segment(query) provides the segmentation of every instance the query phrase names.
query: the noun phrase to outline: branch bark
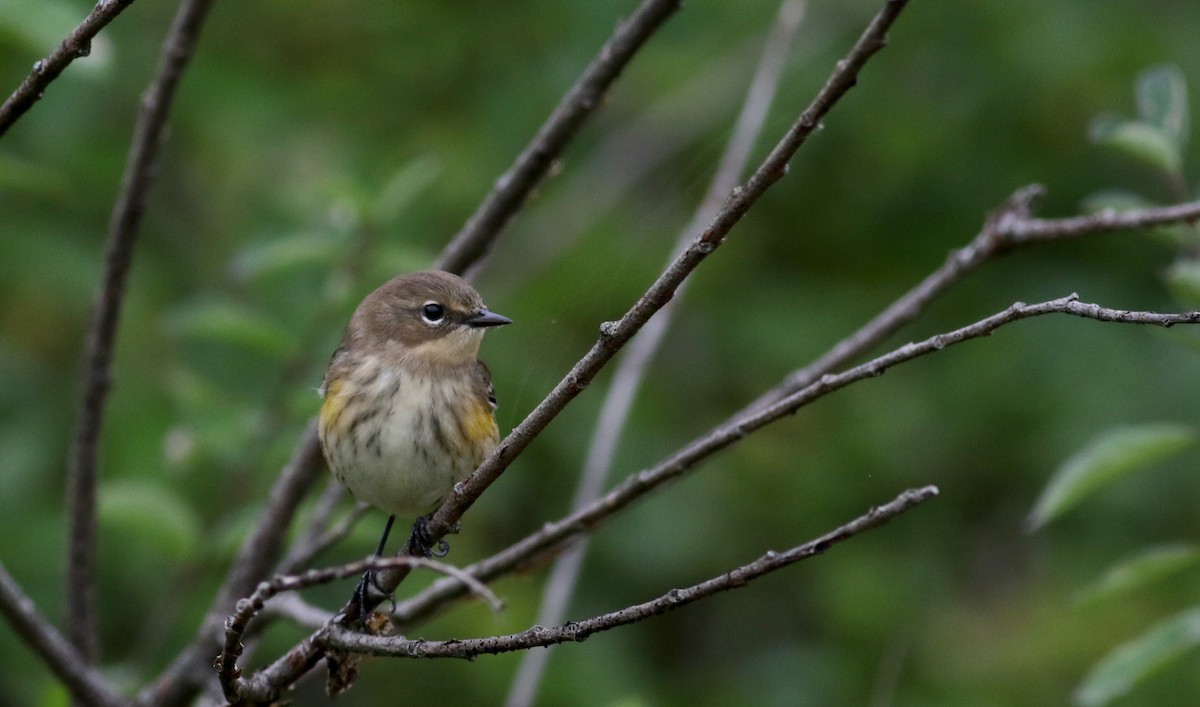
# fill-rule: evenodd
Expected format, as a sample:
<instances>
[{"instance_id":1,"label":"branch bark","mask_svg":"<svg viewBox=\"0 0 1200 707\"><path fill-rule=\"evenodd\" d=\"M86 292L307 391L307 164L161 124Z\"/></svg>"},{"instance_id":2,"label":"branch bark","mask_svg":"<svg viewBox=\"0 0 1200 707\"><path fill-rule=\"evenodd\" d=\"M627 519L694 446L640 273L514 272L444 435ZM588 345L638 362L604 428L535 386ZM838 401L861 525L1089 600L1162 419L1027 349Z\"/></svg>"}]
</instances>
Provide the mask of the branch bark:
<instances>
[{"instance_id":1,"label":"branch bark","mask_svg":"<svg viewBox=\"0 0 1200 707\"><path fill-rule=\"evenodd\" d=\"M672 590L653 600L579 622L571 622L555 628L536 626L517 634L476 639L457 639L442 641L375 636L354 632L332 624L320 637L328 648L379 656L419 658L466 658L585 640L593 634L644 620L729 590L742 587L752 581L781 568L823 553L833 546L863 532L881 526L897 516L936 496L939 491L934 485L906 491L887 504L870 509L867 513L817 539L783 552L768 551L757 560L690 587Z\"/></svg>"},{"instance_id":2,"label":"branch bark","mask_svg":"<svg viewBox=\"0 0 1200 707\"><path fill-rule=\"evenodd\" d=\"M869 24L845 58L839 61L823 87L747 182L735 188L714 220L664 272L620 320L601 325L601 337L555 388L500 444L497 450L467 479L456 487L448 499L433 515L428 524L428 532L436 541L458 524L463 514L566 405L581 393L604 366L673 296L683 281L721 244L732 229L765 192L786 173L787 163L837 101L856 83L858 74L869 59L885 46L887 32L907 4L907 0L886 0L884 6ZM379 578L384 590L397 586L388 579Z\"/></svg>"},{"instance_id":3,"label":"branch bark","mask_svg":"<svg viewBox=\"0 0 1200 707\"><path fill-rule=\"evenodd\" d=\"M787 162L818 126L821 119L854 84L864 64L886 44L886 33L907 4L907 0L887 0L844 59L839 61L823 87L745 185L735 188L712 224L686 249L618 322L605 323L601 328L601 338L530 415L502 441L499 447L472 476L459 485L428 522L428 530L434 542L445 535L487 487L572 399L576 398L600 370L674 294L680 283L723 242L726 235L767 189L785 175ZM324 652L314 634L301 642L263 671L276 691L290 684L317 664ZM385 592L394 589L408 572L402 569L376 573L376 582ZM352 622L358 618L359 606L353 601L342 610L343 621Z\"/></svg>"},{"instance_id":4,"label":"branch bark","mask_svg":"<svg viewBox=\"0 0 1200 707\"><path fill-rule=\"evenodd\" d=\"M122 707L131 703L112 690L102 677L88 665L80 654L37 610L32 599L27 596L4 566L0 563L0 611L16 634L39 655L49 668L61 681L73 698L86 704L104 707Z\"/></svg>"},{"instance_id":5,"label":"branch bark","mask_svg":"<svg viewBox=\"0 0 1200 707\"><path fill-rule=\"evenodd\" d=\"M442 252L435 266L460 273L480 258L541 179L549 165L576 133L586 118L600 103L600 98L648 38L678 6L678 0L648 0L611 37L505 176L497 180L497 185L464 228ZM264 576L270 568L259 563L267 557L259 540L281 538L287 528L267 519L275 515L286 516L287 524L324 467L313 425L299 439L294 457L308 462L289 465L296 473L284 473L273 490L266 517L247 540L230 573L252 580ZM244 581L227 579L195 638L151 685L138 694L140 704L175 705L184 703L200 688L192 676L210 663L220 622L232 609L232 600L250 591ZM246 570L242 564L253 562L258 574Z\"/></svg>"},{"instance_id":6,"label":"branch bark","mask_svg":"<svg viewBox=\"0 0 1200 707\"><path fill-rule=\"evenodd\" d=\"M282 554L284 540L297 508L320 477L325 468L320 446L316 436L315 421L310 423L302 437L303 442L274 484L259 523L244 541L195 638L176 657L164 672L138 695L138 703L145 705L164 705L185 703L200 686L190 677L197 673L197 668L210 665L218 643L223 620L234 610L237 599L250 593L260 579L266 576Z\"/></svg>"},{"instance_id":7,"label":"branch bark","mask_svg":"<svg viewBox=\"0 0 1200 707\"><path fill-rule=\"evenodd\" d=\"M1014 192L1002 206L989 215L979 233L964 247L952 252L941 266L848 337L841 341L812 363L788 375L780 386L773 388L743 409L742 414L749 415L792 393L809 385L822 376L843 366L872 348L918 317L933 300L993 258L1016 248L1041 242L1073 238L1125 229L1139 229L1175 223L1193 223L1200 218L1200 200L1172 206L1122 212L1108 211L1090 215L1056 219L1037 219L1032 216L1033 209L1046 192L1043 186L1035 184L1023 187Z\"/></svg>"},{"instance_id":8,"label":"branch bark","mask_svg":"<svg viewBox=\"0 0 1200 707\"><path fill-rule=\"evenodd\" d=\"M751 414L738 413L694 440L662 462L628 477L608 493L591 504L561 519L543 524L539 530L487 559L463 569L485 583L508 573L577 536L589 531L660 486L693 470L708 457L733 445L765 426L794 413L810 403L856 382L879 376L894 366L969 340L989 335L1002 326L1027 318L1058 313L1111 322L1150 324L1167 327L1177 324L1200 323L1200 311L1172 314L1119 310L1081 302L1073 295L1037 304L1016 303L1005 310L967 326L908 344L839 374L827 374L805 387L789 393L781 393L783 383L771 392L776 401ZM462 596L463 588L452 580L439 580L422 593L398 605L393 618L402 625L411 624L430 615L450 601Z\"/></svg>"},{"instance_id":9,"label":"branch bark","mask_svg":"<svg viewBox=\"0 0 1200 707\"><path fill-rule=\"evenodd\" d=\"M181 5L163 45L154 79L143 95L119 193L109 222L104 274L86 345L83 388L72 453L67 474L68 559L67 563L68 635L85 662L93 663L98 655L98 632L95 608L96 521L96 492L98 469L98 446L109 388L113 347L131 261L166 121L180 80L192 54L212 0L189 0Z\"/></svg>"},{"instance_id":10,"label":"branch bark","mask_svg":"<svg viewBox=\"0 0 1200 707\"><path fill-rule=\"evenodd\" d=\"M645 0L629 19L623 22L541 127L533 140L522 152L508 171L498 178L493 189L435 262L433 267L461 274L485 255L490 246L549 172L552 165L589 117L602 105L604 95L632 58L649 38L680 7L680 0Z\"/></svg>"},{"instance_id":11,"label":"branch bark","mask_svg":"<svg viewBox=\"0 0 1200 707\"><path fill-rule=\"evenodd\" d=\"M250 623L264 608L267 601L282 592L299 590L361 575L365 572L402 566L410 569L425 568L453 577L462 582L474 593L488 602L495 612L503 609L503 603L488 587L457 567L425 558L402 556L385 558L373 556L361 561L319 570L310 570L301 575L278 575L268 581L260 582L250 595L236 602L235 612L225 622L223 648L215 663L225 698L234 704L244 700L258 701L253 697L246 696L254 691L242 677L237 662L243 650L242 639Z\"/></svg>"},{"instance_id":12,"label":"branch bark","mask_svg":"<svg viewBox=\"0 0 1200 707\"><path fill-rule=\"evenodd\" d=\"M705 196L691 221L680 233L672 253L677 254L686 247L692 235L714 219L725 197L739 182L767 117L795 35L806 10L805 0L784 0L765 45L731 136ZM632 341L617 366L599 415L571 508L578 509L592 502L601 494L634 399L651 361L661 344L685 287L685 281L672 301L650 320L636 339ZM585 537L557 559L547 578L537 621L538 625L554 625L562 622L574 592L588 544ZM549 650L527 652L523 656L506 702L507 707L526 707L533 704L550 654Z\"/></svg>"},{"instance_id":13,"label":"branch bark","mask_svg":"<svg viewBox=\"0 0 1200 707\"><path fill-rule=\"evenodd\" d=\"M76 59L90 54L91 41L106 25L131 4L135 0L104 0L97 3L88 17L67 36L56 50L45 58L36 62L31 72L0 108L0 137L43 96L48 85L59 76L66 67Z\"/></svg>"}]
</instances>

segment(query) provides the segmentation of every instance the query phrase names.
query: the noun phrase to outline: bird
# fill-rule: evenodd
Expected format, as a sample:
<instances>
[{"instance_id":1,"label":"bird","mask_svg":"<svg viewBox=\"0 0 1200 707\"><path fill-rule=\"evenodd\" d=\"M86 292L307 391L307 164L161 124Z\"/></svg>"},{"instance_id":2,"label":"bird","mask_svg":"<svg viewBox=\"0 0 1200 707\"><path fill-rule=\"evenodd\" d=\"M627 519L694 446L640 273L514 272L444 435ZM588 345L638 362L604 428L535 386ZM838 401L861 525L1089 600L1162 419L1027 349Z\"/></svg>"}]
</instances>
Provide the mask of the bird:
<instances>
[{"instance_id":1,"label":"bird","mask_svg":"<svg viewBox=\"0 0 1200 707\"><path fill-rule=\"evenodd\" d=\"M467 477L498 444L499 436L495 415L497 404L490 372L478 355L486 329L510 324L513 320L488 310L476 289L457 275L435 269L396 276L366 296L355 310L330 361L319 392L323 399L318 420L318 436L330 471L353 497L390 514L375 555L382 556L395 517L416 517L410 546L428 557L449 550L443 542L435 553L425 527L429 513L440 505L458 482ZM369 579L369 571L359 584L359 599Z\"/></svg>"}]
</instances>

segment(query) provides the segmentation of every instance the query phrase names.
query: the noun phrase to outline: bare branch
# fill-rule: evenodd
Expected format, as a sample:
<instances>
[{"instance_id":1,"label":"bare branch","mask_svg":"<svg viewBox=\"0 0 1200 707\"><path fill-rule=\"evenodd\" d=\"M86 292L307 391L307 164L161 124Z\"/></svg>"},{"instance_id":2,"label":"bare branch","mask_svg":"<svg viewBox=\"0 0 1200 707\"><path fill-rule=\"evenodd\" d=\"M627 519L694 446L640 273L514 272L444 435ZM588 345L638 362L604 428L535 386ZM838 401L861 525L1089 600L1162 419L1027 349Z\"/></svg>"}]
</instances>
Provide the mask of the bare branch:
<instances>
[{"instance_id":1,"label":"bare branch","mask_svg":"<svg viewBox=\"0 0 1200 707\"><path fill-rule=\"evenodd\" d=\"M553 163L587 120L603 102L604 95L636 53L649 38L680 6L680 0L645 0L629 19L619 24L615 32L539 130L532 142L523 150L509 170L497 180L493 189L435 262L434 267L460 274L485 254L491 243L507 225L549 171Z\"/></svg>"},{"instance_id":2,"label":"bare branch","mask_svg":"<svg viewBox=\"0 0 1200 707\"><path fill-rule=\"evenodd\" d=\"M836 370L864 353L918 317L931 301L996 256L1017 247L1045 241L1072 238L1124 229L1139 229L1174 223L1193 222L1200 217L1200 201L1173 206L1117 212L1107 211L1092 215L1057 219L1032 219L1033 208L1046 192L1041 185L1029 185L1019 189L998 209L989 216L980 232L964 247L951 253L942 265L851 335L841 341L814 362L790 374L781 385L770 390L742 410L743 414L750 414L793 392L808 386L821 376Z\"/></svg>"},{"instance_id":3,"label":"bare branch","mask_svg":"<svg viewBox=\"0 0 1200 707\"><path fill-rule=\"evenodd\" d=\"M337 503L348 495L336 479L330 477L325 490L318 499L303 540L293 543L286 556L275 570L277 574L291 574L306 568L316 556L348 535L357 523L372 508L367 504L360 502L355 504L354 508L334 525L330 526L330 518Z\"/></svg>"},{"instance_id":4,"label":"bare branch","mask_svg":"<svg viewBox=\"0 0 1200 707\"><path fill-rule=\"evenodd\" d=\"M154 79L143 95L121 185L109 222L105 268L97 305L89 329L85 358L83 389L67 481L67 514L69 525L67 579L69 637L84 660L92 663L98 654L97 621L95 609L96 501L98 446L109 388L113 346L132 256L165 125L180 80L192 54L211 0L190 0L181 5L163 45Z\"/></svg>"},{"instance_id":5,"label":"bare branch","mask_svg":"<svg viewBox=\"0 0 1200 707\"><path fill-rule=\"evenodd\" d=\"M1200 218L1200 200L1170 206L1120 211L1108 209L1094 214L1061 219L1011 218L1002 220L995 228L1008 247L1052 240L1061 240L1099 233L1121 230L1136 230L1171 224L1188 223L1195 225Z\"/></svg>"},{"instance_id":6,"label":"bare branch","mask_svg":"<svg viewBox=\"0 0 1200 707\"><path fill-rule=\"evenodd\" d=\"M658 487L694 469L700 462L769 424L794 413L803 406L858 381L879 376L891 367L965 341L989 335L1001 326L1030 317L1061 313L1103 321L1168 326L1200 322L1200 312L1173 314L1120 310L1079 302L1076 295L1032 305L1017 303L1005 310L968 326L912 343L839 374L828 374L798 391L779 396L775 402L749 415L738 413L691 442L670 457L655 466L632 475L594 503L559 520L543 524L539 530L487 559L463 569L485 583L511 571L570 539L588 531ZM434 612L440 607L464 593L454 580L440 580L422 593L398 605L394 619L403 624L411 623Z\"/></svg>"},{"instance_id":7,"label":"bare branch","mask_svg":"<svg viewBox=\"0 0 1200 707\"><path fill-rule=\"evenodd\" d=\"M69 34L55 51L45 58L35 63L31 72L0 108L0 136L40 99L48 86L75 59L87 56L91 49L91 41L106 25L131 4L135 0L105 0L97 3L88 17Z\"/></svg>"},{"instance_id":8,"label":"bare branch","mask_svg":"<svg viewBox=\"0 0 1200 707\"><path fill-rule=\"evenodd\" d=\"M541 178L552 161L575 134L589 112L599 105L603 93L645 41L678 6L678 0L648 0L631 18L621 26L566 96L508 173L497 181L497 186L459 234L436 261L436 267L461 272L477 261ZM192 678L199 667L210 663L209 645L221 618L229 613L231 599L249 592L249 586L240 591L220 593L210 609L206 622L193 641L155 682L138 696L142 704L180 704L194 694L198 686ZM291 514L315 481L315 475L309 474L277 482L276 489L287 487L298 493L273 493L273 497L294 504L289 507L271 506L282 513ZM298 442L296 456L306 456L305 450L319 449L314 427L310 426ZM306 672L316 661L297 661ZM322 467L318 455L309 471ZM254 545L245 544L243 555Z\"/></svg>"},{"instance_id":9,"label":"bare branch","mask_svg":"<svg viewBox=\"0 0 1200 707\"><path fill-rule=\"evenodd\" d=\"M60 680L73 697L86 704L107 707L116 707L130 703L112 690L104 680L94 669L90 668L75 649L37 610L31 598L26 595L1 562L0 564L0 611L18 636L37 653Z\"/></svg>"},{"instance_id":10,"label":"bare branch","mask_svg":"<svg viewBox=\"0 0 1200 707\"><path fill-rule=\"evenodd\" d=\"M551 629L536 626L518 634L485 638L442 641L412 640L400 637L382 637L353 632L333 624L322 637L327 647L350 652L384 656L419 658L466 658L584 640L596 633L647 619L728 590L739 588L760 577L794 563L823 553L831 547L865 531L881 526L897 516L936 496L939 491L934 485L905 491L889 503L871 509L865 514L819 538L781 553L769 551L755 561L688 588L673 590L653 600L579 622L573 622Z\"/></svg>"},{"instance_id":11,"label":"bare branch","mask_svg":"<svg viewBox=\"0 0 1200 707\"><path fill-rule=\"evenodd\" d=\"M887 0L845 58L839 61L822 89L746 183L734 189L715 219L695 241L678 257L619 321L606 323L601 328L601 337L546 398L502 441L497 450L467 479L456 487L448 499L431 517L428 527L431 538L438 539L459 522L463 514L566 405L581 393L603 367L674 295L680 285L723 241L733 227L769 188L785 174L787 163L832 107L855 83L859 72L870 58L885 45L887 31L906 5L907 0ZM387 579L380 579L385 590L395 586Z\"/></svg>"},{"instance_id":12,"label":"bare branch","mask_svg":"<svg viewBox=\"0 0 1200 707\"><path fill-rule=\"evenodd\" d=\"M399 556L389 558L369 557L365 560L325 569L308 571L301 575L277 575L269 581L259 583L251 595L237 601L234 614L226 620L224 647L215 664L225 697L232 703L260 700L251 684L241 678L241 672L236 663L242 652L241 640L251 620L264 608L265 602L281 592L294 591L361 575L366 571L392 568L403 566L410 569L425 568L447 575L467 584L473 593L487 601L494 611L500 611L504 604L489 588L457 567L420 557Z\"/></svg>"},{"instance_id":13,"label":"bare branch","mask_svg":"<svg viewBox=\"0 0 1200 707\"><path fill-rule=\"evenodd\" d=\"M438 539L457 523L462 514L566 404L581 392L600 369L641 327L650 316L668 302L681 281L720 244L733 226L771 185L784 175L788 161L832 107L855 83L859 72L868 60L884 46L887 31L906 5L908 0L886 0L884 8L874 18L847 56L838 63L818 95L772 151L764 163L746 184L735 189L716 219L652 286L620 321L602 326L602 337L551 393L500 445L498 450L470 477L459 485L430 521L428 528L433 539ZM256 685L274 686L274 691L292 683L316 664L324 653L315 634L302 641L253 678ZM404 569L376 572L376 581L385 592L395 588L406 574ZM353 602L343 610L343 620L354 621L359 609Z\"/></svg>"},{"instance_id":14,"label":"bare branch","mask_svg":"<svg viewBox=\"0 0 1200 707\"><path fill-rule=\"evenodd\" d=\"M270 616L286 619L303 628L315 630L334 618L334 613L318 606L306 602L298 594L291 593L275 596L263 610L262 618Z\"/></svg>"},{"instance_id":15,"label":"bare branch","mask_svg":"<svg viewBox=\"0 0 1200 707\"><path fill-rule=\"evenodd\" d=\"M233 610L237 598L250 594L261 577L265 577L282 554L284 538L298 507L326 468L315 431L315 422L311 422L302 437L303 441L274 484L258 525L245 539L195 638L177 656L164 672L138 696L138 703L150 705L176 704L186 701L198 687L190 678L199 666L210 665L223 621Z\"/></svg>"},{"instance_id":16,"label":"bare branch","mask_svg":"<svg viewBox=\"0 0 1200 707\"><path fill-rule=\"evenodd\" d=\"M735 127L706 194L690 223L681 232L673 252L677 254L685 249L693 234L715 218L725 197L739 182L769 111L794 37L806 9L805 0L784 0L751 82ZM600 412L572 506L578 509L594 501L601 493L633 401L652 358L660 346L687 282L680 286L675 298L647 323L639 336L631 342L618 365ZM558 558L547 579L537 623L541 625L554 625L562 622L575 588L588 545L585 537ZM550 651L530 651L523 656L506 703L510 707L522 707L533 704Z\"/></svg>"}]
</instances>

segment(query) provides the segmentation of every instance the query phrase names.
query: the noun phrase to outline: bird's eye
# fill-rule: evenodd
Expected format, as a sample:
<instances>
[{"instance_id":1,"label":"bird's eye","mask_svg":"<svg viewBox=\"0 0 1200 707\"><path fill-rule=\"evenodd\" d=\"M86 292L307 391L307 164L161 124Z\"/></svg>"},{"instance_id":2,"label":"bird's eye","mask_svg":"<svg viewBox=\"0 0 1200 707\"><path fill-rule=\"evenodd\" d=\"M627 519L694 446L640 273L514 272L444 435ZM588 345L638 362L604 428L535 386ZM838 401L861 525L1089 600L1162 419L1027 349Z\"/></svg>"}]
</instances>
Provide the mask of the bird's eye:
<instances>
[{"instance_id":1,"label":"bird's eye","mask_svg":"<svg viewBox=\"0 0 1200 707\"><path fill-rule=\"evenodd\" d=\"M422 308L422 317L428 324L436 324L442 321L445 316L445 310L440 304L433 302L428 302Z\"/></svg>"}]
</instances>

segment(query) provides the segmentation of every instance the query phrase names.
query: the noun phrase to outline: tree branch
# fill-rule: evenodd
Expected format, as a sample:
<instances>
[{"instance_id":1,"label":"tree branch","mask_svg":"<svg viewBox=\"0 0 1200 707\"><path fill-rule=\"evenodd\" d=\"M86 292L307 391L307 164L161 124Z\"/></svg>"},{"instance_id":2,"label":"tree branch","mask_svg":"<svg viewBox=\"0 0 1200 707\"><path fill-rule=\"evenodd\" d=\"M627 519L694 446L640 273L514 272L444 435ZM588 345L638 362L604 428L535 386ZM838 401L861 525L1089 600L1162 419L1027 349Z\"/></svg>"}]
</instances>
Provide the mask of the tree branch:
<instances>
[{"instance_id":1,"label":"tree branch","mask_svg":"<svg viewBox=\"0 0 1200 707\"><path fill-rule=\"evenodd\" d=\"M38 654L74 698L86 704L107 707L116 707L130 704L115 692L95 670L89 667L78 652L37 610L32 600L23 591L1 562L0 564L0 611L18 636Z\"/></svg>"},{"instance_id":2,"label":"tree branch","mask_svg":"<svg viewBox=\"0 0 1200 707\"><path fill-rule=\"evenodd\" d=\"M375 636L354 632L332 624L321 638L327 648L379 656L422 658L468 658L485 654L494 654L570 642L580 642L599 632L641 621L731 589L736 589L771 572L822 553L837 544L868 530L881 526L897 516L936 496L939 491L934 485L906 491L887 504L870 509L867 513L817 539L781 553L769 551L757 560L690 587L672 590L653 600L579 622L573 622L551 629L535 626L521 633L487 638L438 641Z\"/></svg>"},{"instance_id":3,"label":"tree branch","mask_svg":"<svg viewBox=\"0 0 1200 707\"><path fill-rule=\"evenodd\" d=\"M539 181L546 168L575 134L589 111L599 105L602 94L645 41L678 5L678 0L648 0L631 18L621 26L569 92L508 173L497 180L497 186L460 233L443 251L435 263L437 267L460 272L476 262ZM208 650L222 618L230 613L233 599L248 592L250 587L243 587L243 591L222 591L212 605L206 621L191 644L180 653L164 673L138 696L141 704L170 705L185 703L199 686L190 677L212 660ZM269 507L290 517L316 480L315 472L278 481L271 497L292 505ZM310 426L298 441L296 457L307 456L305 450L319 449L314 427ZM314 472L324 467L318 452L307 472ZM249 537L243 547L243 555L254 546ZM259 537L263 527L261 523L253 537ZM256 577L263 577L268 569L264 568ZM240 560L231 571L238 571Z\"/></svg>"},{"instance_id":4,"label":"tree branch","mask_svg":"<svg viewBox=\"0 0 1200 707\"><path fill-rule=\"evenodd\" d=\"M190 0L181 5L163 45L156 74L143 96L118 197L109 221L105 268L96 310L90 325L85 357L83 390L67 481L67 514L69 525L67 573L68 614L68 634L83 660L92 663L98 655L98 631L95 610L96 500L98 445L109 387L113 347L130 264L164 128L178 84L193 51L211 0Z\"/></svg>"},{"instance_id":5,"label":"tree branch","mask_svg":"<svg viewBox=\"0 0 1200 707\"><path fill-rule=\"evenodd\" d=\"M223 620L234 610L236 600L250 593L261 578L266 576L282 554L283 542L296 510L325 468L313 420L302 435L303 441L274 484L258 525L245 539L195 638L176 657L164 672L138 695L138 703L154 706L186 702L198 686L190 679L197 667L210 665Z\"/></svg>"},{"instance_id":6,"label":"tree branch","mask_svg":"<svg viewBox=\"0 0 1200 707\"><path fill-rule=\"evenodd\" d=\"M318 499L303 540L294 542L283 559L275 569L277 574L290 574L298 572L308 567L316 556L338 542L349 534L357 523L371 508L367 503L359 502L335 524L330 525L330 519L336 503L347 496L339 482L331 476L326 489Z\"/></svg>"},{"instance_id":7,"label":"tree branch","mask_svg":"<svg viewBox=\"0 0 1200 707\"><path fill-rule=\"evenodd\" d=\"M49 84L58 77L67 66L76 59L87 56L91 49L91 41L106 25L131 4L135 0L101 0L86 19L69 34L55 51L45 58L35 63L31 72L0 108L0 137L41 97Z\"/></svg>"},{"instance_id":8,"label":"tree branch","mask_svg":"<svg viewBox=\"0 0 1200 707\"><path fill-rule=\"evenodd\" d=\"M1200 218L1200 200L1170 206L1119 211L1107 209L1094 214L1057 219L1022 218L1016 212L996 225L996 231L1008 247L1053 240L1060 240L1119 230L1136 230L1169 224L1186 223L1194 225Z\"/></svg>"},{"instance_id":9,"label":"tree branch","mask_svg":"<svg viewBox=\"0 0 1200 707\"><path fill-rule=\"evenodd\" d=\"M1124 229L1138 229L1174 223L1193 222L1200 217L1200 201L1166 207L1142 209L1122 212L1106 211L1092 215L1055 219L1036 219L1032 217L1033 208L1046 192L1043 186L1034 184L1020 188L998 209L989 215L979 233L964 247L950 253L945 262L916 286L896 300L875 317L810 364L788 375L782 384L772 389L744 408L741 414L751 414L789 394L808 386L821 376L839 368L861 355L918 317L930 302L996 256L1015 248L1040 242L1073 238Z\"/></svg>"},{"instance_id":10,"label":"tree branch","mask_svg":"<svg viewBox=\"0 0 1200 707\"><path fill-rule=\"evenodd\" d=\"M580 393L601 368L672 296L679 284L698 264L718 247L731 229L766 190L784 175L788 161L832 107L856 82L858 73L870 58L884 46L887 31L907 4L907 0L886 0L883 9L876 15L845 58L839 61L824 86L747 183L735 189L715 220L650 288L620 321L602 325L602 337L547 397L500 445L473 475L458 486L429 522L428 530L435 541L457 523L462 514L566 404ZM313 667L324 653L314 634L303 640L261 673L269 675L268 683L278 686L289 685ZM396 587L406 574L404 569L376 572L377 582L385 591ZM348 622L357 618L359 607L353 602L344 608L342 616Z\"/></svg>"},{"instance_id":11,"label":"tree branch","mask_svg":"<svg viewBox=\"0 0 1200 707\"><path fill-rule=\"evenodd\" d=\"M787 163L837 101L855 84L859 72L871 57L886 45L886 32L906 5L908 0L886 0L884 7L873 19L846 57L839 62L820 91L747 182L733 190L717 216L705 230L664 272L620 320L601 325L601 337L546 398L510 433L476 471L456 488L430 519L427 530L435 541L458 524L463 514L566 405L581 393L604 366L674 295L680 285L698 265L720 246L730 231L766 191L786 173ZM393 578L380 578L381 586L386 590L398 585L404 571L399 569Z\"/></svg>"},{"instance_id":12,"label":"tree branch","mask_svg":"<svg viewBox=\"0 0 1200 707\"><path fill-rule=\"evenodd\" d=\"M361 561L319 570L310 570L301 575L277 575L269 581L259 583L251 595L237 601L235 613L225 622L225 636L223 649L215 664L225 697L232 703L261 700L253 686L242 678L237 663L243 649L241 640L250 622L264 608L265 602L281 592L299 590L361 575L365 572L402 566L409 568L426 568L450 576L467 585L471 591L488 602L495 612L503 609L503 602L485 585L454 566L420 557L402 556L385 558L374 556Z\"/></svg>"},{"instance_id":13,"label":"tree branch","mask_svg":"<svg viewBox=\"0 0 1200 707\"><path fill-rule=\"evenodd\" d=\"M493 189L435 262L433 267L461 274L467 267L481 258L549 171L553 163L587 120L603 102L604 95L636 53L649 38L680 6L680 0L645 0L629 19L619 24L615 32L541 127L533 140L522 152L511 167L497 180Z\"/></svg>"},{"instance_id":14,"label":"tree branch","mask_svg":"<svg viewBox=\"0 0 1200 707\"><path fill-rule=\"evenodd\" d=\"M694 440L658 465L632 475L594 503L559 520L543 524L539 530L487 559L463 569L485 583L508 573L568 540L590 530L658 487L695 469L699 463L771 423L794 413L805 405L858 381L879 376L891 367L965 341L989 335L1001 326L1030 317L1059 313L1112 322L1151 324L1167 327L1183 323L1200 323L1200 312L1169 314L1120 310L1079 302L1076 295L1032 305L1017 303L1005 310L967 326L907 345L839 374L827 374L800 390L778 396L775 402L751 414L738 413ZM393 619L402 624L409 624L427 616L464 593L454 580L439 580L422 593L398 605ZM771 391L773 396L784 384Z\"/></svg>"},{"instance_id":15,"label":"tree branch","mask_svg":"<svg viewBox=\"0 0 1200 707\"><path fill-rule=\"evenodd\" d=\"M744 100L740 115L705 196L691 221L680 233L673 251L676 255L686 247L692 235L714 219L725 197L739 182L767 117L794 37L806 9L805 0L783 0ZM652 358L661 344L687 282L678 289L675 298L647 323L639 336L631 342L617 366L598 418L571 508L578 509L592 502L601 494L634 399ZM575 589L587 546L586 537L557 559L547 578L537 625L555 625L562 622ZM526 707L533 704L550 651L532 651L524 654L506 703L510 707Z\"/></svg>"}]
</instances>

